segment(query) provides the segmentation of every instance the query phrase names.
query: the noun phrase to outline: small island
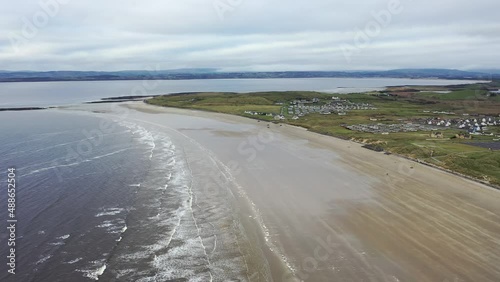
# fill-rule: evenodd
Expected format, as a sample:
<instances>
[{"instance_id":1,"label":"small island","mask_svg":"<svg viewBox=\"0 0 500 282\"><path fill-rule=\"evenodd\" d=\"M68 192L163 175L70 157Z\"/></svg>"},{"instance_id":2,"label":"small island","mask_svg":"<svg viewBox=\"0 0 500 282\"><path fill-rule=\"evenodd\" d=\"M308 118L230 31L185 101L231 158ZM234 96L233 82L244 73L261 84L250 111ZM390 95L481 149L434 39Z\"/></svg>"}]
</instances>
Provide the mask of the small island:
<instances>
[{"instance_id":1,"label":"small island","mask_svg":"<svg viewBox=\"0 0 500 282\"><path fill-rule=\"evenodd\" d=\"M7 108L0 108L0 111L28 111L39 110L43 110L51 108L54 108L52 107L18 107L11 107Z\"/></svg>"}]
</instances>

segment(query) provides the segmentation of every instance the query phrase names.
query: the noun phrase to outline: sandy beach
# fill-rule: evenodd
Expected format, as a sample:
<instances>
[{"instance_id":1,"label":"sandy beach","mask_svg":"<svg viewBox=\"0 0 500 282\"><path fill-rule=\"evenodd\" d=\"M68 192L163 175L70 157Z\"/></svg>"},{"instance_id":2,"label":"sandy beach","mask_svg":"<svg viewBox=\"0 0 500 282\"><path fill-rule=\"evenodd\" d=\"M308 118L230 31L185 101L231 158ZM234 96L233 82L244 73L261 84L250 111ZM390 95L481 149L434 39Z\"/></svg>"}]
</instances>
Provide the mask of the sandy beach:
<instances>
[{"instance_id":1,"label":"sandy beach","mask_svg":"<svg viewBox=\"0 0 500 282\"><path fill-rule=\"evenodd\" d=\"M197 228L213 228L224 221L229 226L236 215L240 219L246 243L239 247L246 266L241 270L225 270L240 275L238 279L252 281L447 281L499 281L500 274L500 192L478 183L398 157L368 150L355 143L309 132L305 129L284 125L270 124L240 117L214 113L157 107L133 101L114 108L127 109L126 119L160 128L175 136L176 145L183 147L194 176L193 192L198 206L194 213L199 219ZM221 205L231 198L238 215L216 214L212 212L218 201ZM84 106L102 115L118 115L107 105ZM221 197L221 187L229 188L232 197ZM233 245L227 244L223 248L231 249ZM214 249L222 246L209 246Z\"/></svg>"}]
</instances>

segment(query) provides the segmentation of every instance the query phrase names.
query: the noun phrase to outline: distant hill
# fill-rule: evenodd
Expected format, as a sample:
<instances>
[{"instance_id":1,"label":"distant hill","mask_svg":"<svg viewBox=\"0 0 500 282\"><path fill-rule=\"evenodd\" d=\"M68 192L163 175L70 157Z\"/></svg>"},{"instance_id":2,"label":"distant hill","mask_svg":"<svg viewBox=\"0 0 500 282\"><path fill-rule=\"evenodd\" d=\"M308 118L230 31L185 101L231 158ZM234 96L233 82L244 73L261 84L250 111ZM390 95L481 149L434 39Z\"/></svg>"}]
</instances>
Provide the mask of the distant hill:
<instances>
[{"instance_id":1,"label":"distant hill","mask_svg":"<svg viewBox=\"0 0 500 282\"><path fill-rule=\"evenodd\" d=\"M474 71L484 73L496 75L500 75L500 69L478 69L476 70L472 70Z\"/></svg>"},{"instance_id":2,"label":"distant hill","mask_svg":"<svg viewBox=\"0 0 500 282\"><path fill-rule=\"evenodd\" d=\"M500 79L500 73L493 73L474 71L465 71L449 69L399 69L383 71L302 71L268 72L220 72L216 69L206 68L198 69L182 69L153 71L137 70L129 70L109 72L97 71L49 71L45 72L25 71L0 71L0 82L70 81L91 81L114 80L155 80L208 79L220 79L283 78L323 78L327 77L360 78L385 77L396 78L428 78L451 79L473 79L488 80L494 78Z\"/></svg>"}]
</instances>

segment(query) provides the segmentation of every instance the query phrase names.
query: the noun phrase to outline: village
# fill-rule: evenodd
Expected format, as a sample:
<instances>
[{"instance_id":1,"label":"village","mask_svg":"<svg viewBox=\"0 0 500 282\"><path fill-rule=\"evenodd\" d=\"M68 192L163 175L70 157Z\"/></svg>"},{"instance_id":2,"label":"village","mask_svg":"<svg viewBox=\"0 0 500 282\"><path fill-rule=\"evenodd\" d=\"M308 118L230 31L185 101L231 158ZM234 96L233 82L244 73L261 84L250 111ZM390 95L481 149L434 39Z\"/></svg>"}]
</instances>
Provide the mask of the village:
<instances>
[{"instance_id":1,"label":"village","mask_svg":"<svg viewBox=\"0 0 500 282\"><path fill-rule=\"evenodd\" d=\"M344 127L350 130L369 133L386 135L391 133L406 132L430 131L430 137L435 138L443 138L444 136L441 130L452 129L457 129L464 130L454 136L457 138L462 139L472 139L472 135L484 135L493 136L498 139L493 139L493 141L500 141L500 117L480 117L482 118L466 119L444 119L440 118L416 119L396 124L385 124L381 123L375 124L368 124L346 125Z\"/></svg>"},{"instance_id":2,"label":"village","mask_svg":"<svg viewBox=\"0 0 500 282\"><path fill-rule=\"evenodd\" d=\"M344 124L344 128L354 131L386 135L391 133L429 131L430 137L437 138L442 138L443 134L440 131L448 129L459 129L463 131L461 134L457 134L457 138L472 138L471 135L490 135L499 138L500 131L495 127L500 127L500 117L488 116L474 116L470 114L462 114L463 118L443 118L443 116L457 116L454 112L448 111L429 111L425 110L422 112L436 115L436 117L428 118L400 119L400 123L387 123L359 124L350 125ZM297 120L310 114L333 115L345 116L349 111L360 110L364 110L369 111L378 109L369 103L356 103L334 96L329 100L316 98L310 99L297 99L288 103L282 102L277 102L276 105L282 106L280 113L270 113L250 111L245 111L245 114L271 117L275 120L284 120L288 119ZM378 121L378 118L370 118L370 121Z\"/></svg>"},{"instance_id":3,"label":"village","mask_svg":"<svg viewBox=\"0 0 500 282\"><path fill-rule=\"evenodd\" d=\"M251 111L246 111L243 113L255 116L258 115L263 116L274 117L275 120L286 120L285 111L287 115L293 117L290 119L296 120L309 114L316 114L329 115L336 114L342 116L347 115L348 112L354 110L376 110L377 108L370 104L366 103L354 103L348 100L334 96L330 101L325 101L318 98L314 98L310 100L304 99L299 100L299 99L291 101L287 106L284 102L277 102L276 105L283 105L280 114Z\"/></svg>"},{"instance_id":4,"label":"village","mask_svg":"<svg viewBox=\"0 0 500 282\"><path fill-rule=\"evenodd\" d=\"M348 100L344 99L334 96L331 101L321 105L320 103L320 99L316 98L309 100L295 100L291 102L287 110L288 114L289 115L293 116L293 119L298 119L308 114L319 113L319 114L328 115L335 113L339 115L346 115L348 111L357 110L376 110L377 108L370 104L366 103L353 103Z\"/></svg>"},{"instance_id":5,"label":"village","mask_svg":"<svg viewBox=\"0 0 500 282\"><path fill-rule=\"evenodd\" d=\"M390 133L405 132L430 131L434 131L440 129L436 126L410 123L390 124L385 124L379 123L377 124L367 124L349 125L351 126L346 125L345 128L355 131L386 135Z\"/></svg>"},{"instance_id":6,"label":"village","mask_svg":"<svg viewBox=\"0 0 500 282\"><path fill-rule=\"evenodd\" d=\"M485 117L467 118L443 119L438 117L434 118L426 119L422 119L418 122L425 124L439 127L450 128L454 128L461 129L469 133L474 134L480 134L489 131L490 127L500 126L500 117L484 116Z\"/></svg>"}]
</instances>

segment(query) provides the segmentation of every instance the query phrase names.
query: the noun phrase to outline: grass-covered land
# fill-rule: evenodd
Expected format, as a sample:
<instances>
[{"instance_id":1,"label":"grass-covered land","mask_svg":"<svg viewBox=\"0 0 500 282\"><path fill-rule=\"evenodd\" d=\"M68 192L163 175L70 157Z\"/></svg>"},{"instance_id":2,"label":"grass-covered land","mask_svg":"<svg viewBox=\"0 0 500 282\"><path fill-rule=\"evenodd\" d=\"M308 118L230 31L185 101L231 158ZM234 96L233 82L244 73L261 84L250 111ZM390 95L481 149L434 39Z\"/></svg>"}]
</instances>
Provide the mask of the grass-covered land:
<instances>
[{"instance_id":1,"label":"grass-covered land","mask_svg":"<svg viewBox=\"0 0 500 282\"><path fill-rule=\"evenodd\" d=\"M229 93L195 93L161 96L148 100L150 104L172 107L194 109L233 114L267 121L280 122L303 127L319 133L370 144L374 147L423 161L464 174L468 175L495 185L500 185L500 151L471 145L470 142L486 142L495 143L500 133L500 126L488 128L494 135L474 135L472 140L455 138L456 134L464 132L455 128L441 129L444 138L431 138L430 131L377 134L348 130L345 125L368 124L399 124L426 118L456 118L490 116L498 117L500 113L500 95L491 92L500 88L500 81L487 84L479 84L463 86L437 87L393 87L381 92L357 94L336 95L314 92L262 92L245 94ZM354 103L368 103L376 107L376 110L353 110L342 116L335 113L327 115L316 113L308 114L298 119L292 119L293 115L289 114L287 110L293 101L319 99L318 105L332 102L332 96L336 96ZM265 113L282 114L285 119L276 121L274 117ZM257 115L245 113L246 111L261 113ZM448 112L444 115L433 112Z\"/></svg>"}]
</instances>

